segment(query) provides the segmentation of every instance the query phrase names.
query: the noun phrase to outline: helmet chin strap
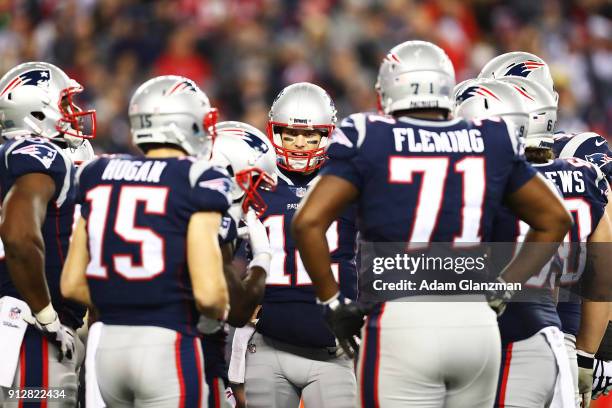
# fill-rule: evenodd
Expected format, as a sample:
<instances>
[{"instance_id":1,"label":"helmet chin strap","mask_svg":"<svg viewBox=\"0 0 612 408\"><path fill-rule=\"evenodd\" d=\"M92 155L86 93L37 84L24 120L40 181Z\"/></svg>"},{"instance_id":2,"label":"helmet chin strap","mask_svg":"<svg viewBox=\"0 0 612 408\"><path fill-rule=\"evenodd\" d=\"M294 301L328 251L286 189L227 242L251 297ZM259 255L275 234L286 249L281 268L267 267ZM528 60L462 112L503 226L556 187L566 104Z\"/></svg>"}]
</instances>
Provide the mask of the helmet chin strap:
<instances>
[{"instance_id":1,"label":"helmet chin strap","mask_svg":"<svg viewBox=\"0 0 612 408\"><path fill-rule=\"evenodd\" d=\"M31 133L45 137L49 137L48 135L44 134L44 133L41 127L36 124L32 119L26 116L23 120L26 125L30 127Z\"/></svg>"}]
</instances>

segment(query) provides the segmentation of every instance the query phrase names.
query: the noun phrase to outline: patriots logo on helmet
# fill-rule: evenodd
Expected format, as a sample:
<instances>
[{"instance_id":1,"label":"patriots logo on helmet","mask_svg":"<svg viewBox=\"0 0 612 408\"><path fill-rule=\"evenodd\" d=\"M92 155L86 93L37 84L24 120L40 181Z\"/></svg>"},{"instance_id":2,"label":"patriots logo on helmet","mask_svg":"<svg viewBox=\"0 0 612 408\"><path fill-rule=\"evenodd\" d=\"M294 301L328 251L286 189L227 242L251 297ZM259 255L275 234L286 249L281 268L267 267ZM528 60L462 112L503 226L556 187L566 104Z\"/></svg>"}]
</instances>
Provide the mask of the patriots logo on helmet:
<instances>
[{"instance_id":1,"label":"patriots logo on helmet","mask_svg":"<svg viewBox=\"0 0 612 408\"><path fill-rule=\"evenodd\" d=\"M463 102L468 99L474 96L479 95L486 97L493 97L499 101L499 98L490 90L483 86L470 86L463 91L457 98L457 102Z\"/></svg>"},{"instance_id":2,"label":"patriots logo on helmet","mask_svg":"<svg viewBox=\"0 0 612 408\"><path fill-rule=\"evenodd\" d=\"M50 147L45 145L29 145L13 151L12 154L19 154L28 155L35 158L41 162L46 169L50 168L58 152Z\"/></svg>"},{"instance_id":3,"label":"patriots logo on helmet","mask_svg":"<svg viewBox=\"0 0 612 408\"><path fill-rule=\"evenodd\" d=\"M263 154L265 154L269 149L268 145L258 137L255 137L248 132L245 132L241 137L241 139L245 141L248 145L259 152Z\"/></svg>"},{"instance_id":4,"label":"patriots logo on helmet","mask_svg":"<svg viewBox=\"0 0 612 408\"><path fill-rule=\"evenodd\" d=\"M238 128L233 129L225 129L221 132L226 132L239 138L249 145L252 148L262 154L268 153L269 146L262 140L246 130Z\"/></svg>"},{"instance_id":5,"label":"patriots logo on helmet","mask_svg":"<svg viewBox=\"0 0 612 408\"><path fill-rule=\"evenodd\" d=\"M509 66L507 71L503 76L515 76L526 77L534 70L542 67L546 65L544 63L532 60L526 60L526 61L518 63L514 65Z\"/></svg>"},{"instance_id":6,"label":"patriots logo on helmet","mask_svg":"<svg viewBox=\"0 0 612 408\"><path fill-rule=\"evenodd\" d=\"M585 157L589 162L594 164L601 168L602 167L604 166L612 163L612 157L611 157L604 153L592 153L594 154L586 155Z\"/></svg>"},{"instance_id":7,"label":"patriots logo on helmet","mask_svg":"<svg viewBox=\"0 0 612 408\"><path fill-rule=\"evenodd\" d=\"M168 96L188 91L191 92L197 92L197 87L192 81L188 81L187 80L176 83L166 94Z\"/></svg>"},{"instance_id":8,"label":"patriots logo on helmet","mask_svg":"<svg viewBox=\"0 0 612 408\"><path fill-rule=\"evenodd\" d=\"M4 96L5 94L18 87L24 85L32 85L37 86L43 88L48 88L51 75L49 69L32 69L34 70L27 71L21 74L16 77L0 92L0 96Z\"/></svg>"}]
</instances>

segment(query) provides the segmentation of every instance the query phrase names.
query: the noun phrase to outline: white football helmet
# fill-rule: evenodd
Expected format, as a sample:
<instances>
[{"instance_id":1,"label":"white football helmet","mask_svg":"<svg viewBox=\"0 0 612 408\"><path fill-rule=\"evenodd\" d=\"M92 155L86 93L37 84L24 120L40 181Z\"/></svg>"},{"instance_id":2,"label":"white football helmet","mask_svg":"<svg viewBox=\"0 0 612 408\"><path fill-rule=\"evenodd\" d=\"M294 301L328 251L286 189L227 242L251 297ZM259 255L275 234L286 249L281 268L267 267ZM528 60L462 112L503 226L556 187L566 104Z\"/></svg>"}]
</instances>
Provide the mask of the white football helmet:
<instances>
[{"instance_id":1,"label":"white football helmet","mask_svg":"<svg viewBox=\"0 0 612 408\"><path fill-rule=\"evenodd\" d=\"M480 78L501 79L499 78L510 76L529 79L543 86L552 96L555 102L558 103L558 94L554 89L553 79L548 65L543 59L531 53L520 51L515 52L511 52L499 55L488 62L482 69L478 76Z\"/></svg>"},{"instance_id":2,"label":"white football helmet","mask_svg":"<svg viewBox=\"0 0 612 408\"><path fill-rule=\"evenodd\" d=\"M453 92L454 108L454 115L468 120L479 119L487 119L493 117L499 117L511 124L516 133L517 137L523 137L526 133L529 120L528 110L521 97L510 85L500 81L484 79L469 79L456 86Z\"/></svg>"},{"instance_id":3,"label":"white football helmet","mask_svg":"<svg viewBox=\"0 0 612 408\"><path fill-rule=\"evenodd\" d=\"M301 172L310 172L322 166L326 157L326 149L328 138L335 127L337 112L333 101L326 91L320 87L311 83L303 82L287 86L280 92L274 101L270 110L267 132L276 152L279 167L290 171ZM318 147L309 151L287 149L282 146L281 133L281 128L294 128L320 131L322 136Z\"/></svg>"},{"instance_id":4,"label":"white football helmet","mask_svg":"<svg viewBox=\"0 0 612 408\"><path fill-rule=\"evenodd\" d=\"M267 206L257 190L261 189L269 191L274 190L277 184L276 163L276 157L273 146L265 134L249 124L235 121L225 121L217 124L215 141L212 151L211 163L226 168L228 172L235 180L234 186L231 192L233 204L229 211L237 221L248 211L249 207L253 208L259 218L265 211Z\"/></svg>"},{"instance_id":5,"label":"white football helmet","mask_svg":"<svg viewBox=\"0 0 612 408\"><path fill-rule=\"evenodd\" d=\"M527 132L525 136L525 143L526 147L546 148L552 148L553 142L554 129L557 119L557 104L552 95L548 90L541 85L533 81L524 78L509 76L499 80L512 86L517 93L521 96L529 114L529 123Z\"/></svg>"},{"instance_id":6,"label":"white football helmet","mask_svg":"<svg viewBox=\"0 0 612 408\"><path fill-rule=\"evenodd\" d=\"M80 145L84 138L95 138L96 126L96 119L95 110L88 110L84 111L75 104L73 98L83 91L83 87L59 68L52 64L44 62L27 62L14 67L0 79L0 121L3 138L10 139L20 136L34 135L64 142L69 146L76 147Z\"/></svg>"},{"instance_id":7,"label":"white football helmet","mask_svg":"<svg viewBox=\"0 0 612 408\"><path fill-rule=\"evenodd\" d=\"M455 84L455 74L453 65L446 53L439 47L431 43L423 41L407 41L392 48L380 65L376 86L376 90L378 94L380 109L386 114L401 110L430 108L451 109L451 92Z\"/></svg>"},{"instance_id":8,"label":"white football helmet","mask_svg":"<svg viewBox=\"0 0 612 408\"><path fill-rule=\"evenodd\" d=\"M91 144L88 140L84 140L79 146L75 147L69 147L63 149L64 153L68 156L77 167L83 163L87 161L92 160L95 156L94 150Z\"/></svg>"},{"instance_id":9,"label":"white football helmet","mask_svg":"<svg viewBox=\"0 0 612 408\"><path fill-rule=\"evenodd\" d=\"M181 76L168 75L152 78L141 85L132 96L129 106L129 115L134 144L139 147L149 144L170 144L180 148L190 155L209 155L215 125L217 118L217 110L211 107L208 97L192 80Z\"/></svg>"}]
</instances>

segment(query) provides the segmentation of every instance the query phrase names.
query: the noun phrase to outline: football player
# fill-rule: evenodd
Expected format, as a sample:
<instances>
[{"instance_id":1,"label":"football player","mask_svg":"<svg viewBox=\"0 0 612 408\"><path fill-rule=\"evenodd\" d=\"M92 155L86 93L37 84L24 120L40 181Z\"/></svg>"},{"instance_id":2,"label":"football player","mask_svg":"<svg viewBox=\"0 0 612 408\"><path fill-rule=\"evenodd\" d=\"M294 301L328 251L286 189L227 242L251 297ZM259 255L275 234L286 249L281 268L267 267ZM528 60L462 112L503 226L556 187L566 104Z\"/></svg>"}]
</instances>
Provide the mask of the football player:
<instances>
[{"instance_id":1,"label":"football player","mask_svg":"<svg viewBox=\"0 0 612 408\"><path fill-rule=\"evenodd\" d=\"M536 249L525 245L497 280L502 289L488 296L491 305L499 310L512 293L507 282L524 282L550 259L571 224L570 216L549 186L524 160L517 134L511 125L501 120L470 122L450 118L450 94L455 82L453 65L442 49L429 42L408 41L392 48L380 66L377 87L385 116L357 113L346 118L334 133L328 150L329 162L294 218L293 232L305 266L315 286L317 297L326 307L328 321L341 343L352 349L363 322L363 309L347 299L331 277L327 244L322 238L331 221L351 202L357 202L360 217L359 232L365 242L401 242L429 247L428 243L441 242L459 244L491 241L493 218L503 201L531 227L525 241L543 243ZM414 290L397 302L384 302L371 310L364 327L358 367L360 407L489 407L493 405L500 361L500 338L495 314L485 302L485 295L476 293L466 298L479 302L461 302L467 296L450 292L437 292L446 302L429 301L431 292ZM431 271L417 271L410 278L419 289ZM453 270L437 275L452 278Z\"/></svg>"},{"instance_id":2,"label":"football player","mask_svg":"<svg viewBox=\"0 0 612 408\"><path fill-rule=\"evenodd\" d=\"M502 342L502 361L496 406L530 407L535 406L550 406L557 382L561 383L565 406L574 406L569 362L563 345L560 322L553 293L554 279L551 260L539 273L528 280L525 285L529 289L519 293L507 307L502 316L498 319ZM512 78L506 82L491 80L470 80L457 87L454 95L456 115L468 119L480 119L498 115L507 121L516 121L520 116L525 128L527 151L526 157L542 175L565 174L574 168L561 160L552 161L552 128L556 120L556 103L548 91L536 83ZM529 226L521 222L506 208L502 207L495 218L493 240L500 242L522 242ZM599 197L595 171L577 168L576 179L586 184L591 195L582 193L591 201ZM507 247L495 248L496 260L503 265L511 258L513 251L505 251ZM570 203L575 202L580 190L575 184L561 191ZM598 200L593 205L601 205Z\"/></svg>"},{"instance_id":3,"label":"football player","mask_svg":"<svg viewBox=\"0 0 612 408\"><path fill-rule=\"evenodd\" d=\"M83 345L75 337L75 330L82 325L85 308L62 297L60 293L60 274L72 229L75 201L73 181L74 166L63 150L81 146L84 138L93 138L95 134L95 111L81 111L72 99L83 90L80 84L66 75L60 68L46 62L28 62L13 68L0 79L0 105L2 136L6 141L0 149L0 186L2 201L2 216L0 232L5 251L0 262L0 302L4 311L10 310L10 332L4 332L0 335L5 341L13 337L12 348L3 343L0 371L4 380L2 385L22 389L29 387L51 388L56 387L63 390L63 398L50 402L48 406L72 406L76 405L77 371L83 356ZM0 406L17 406L18 399L11 402L3 401L3 393L0 389ZM16 334L23 318L28 324L25 333Z\"/></svg>"},{"instance_id":4,"label":"football player","mask_svg":"<svg viewBox=\"0 0 612 408\"><path fill-rule=\"evenodd\" d=\"M602 338L607 324L610 307L603 302L594 302L587 299L583 302L575 300L559 302L558 309L572 366L572 372L577 392L582 394L586 405L588 405L593 365L593 356ZM522 52L511 52L496 57L486 64L478 76L482 78L510 78L521 79L537 83L544 87L556 104L558 95L553 86L553 80L548 66L545 61L533 54ZM612 171L612 167L609 163L610 151L606 141L600 136L591 132L574 135L568 135L561 132L556 135L552 148L557 157L564 158L578 157L596 165L606 174ZM591 252L602 251L605 244L591 244ZM606 242L606 238L597 233L590 242ZM550 133L554 128L554 122L546 122L546 131ZM578 278L580 275L565 275L563 285L571 285L567 279L571 276ZM572 239L579 239L574 233ZM603 227L599 231L606 231ZM581 241L571 240L575 243ZM607 286L602 282L602 287Z\"/></svg>"},{"instance_id":5,"label":"football player","mask_svg":"<svg viewBox=\"0 0 612 408\"><path fill-rule=\"evenodd\" d=\"M306 407L355 407L356 385L352 361L337 348L334 337L325 324L321 306L317 304L312 284L303 266L290 233L291 220L301 201L325 160L325 146L336 121L336 110L332 99L322 88L310 83L296 83L284 88L276 98L270 110L268 134L277 155L279 185L274 192L262 192L262 198L268 208L262 221L268 230L272 253L272 257L260 314L255 333L247 346L245 380L246 401L249 407L272 408L298 407L301 396ZM334 275L348 297L356 298L355 240L354 211L350 209L336 217L329 225L323 238L329 245L324 256L332 258Z\"/></svg>"},{"instance_id":6,"label":"football player","mask_svg":"<svg viewBox=\"0 0 612 408\"><path fill-rule=\"evenodd\" d=\"M167 407L181 405L199 407L207 406L208 390L204 381L202 351L196 326L199 312L210 318L223 320L227 317L228 297L217 236L223 214L231 204L230 191L233 184L225 170L191 157L209 149L209 131L214 114L207 97L190 79L177 76L160 76L147 81L138 88L130 101L129 112L134 144L144 152L145 158L123 155L98 157L79 168L77 200L81 205L81 215L72 239L61 281L62 295L96 308L102 327L96 339L97 347L89 349L92 365L87 364L87 372L95 374L103 402L109 406L137 406L151 404Z\"/></svg>"},{"instance_id":7,"label":"football player","mask_svg":"<svg viewBox=\"0 0 612 408\"><path fill-rule=\"evenodd\" d=\"M234 180L234 185L231 191L232 204L222 221L220 233L220 242L224 265L224 270L230 298L230 311L227 322L232 326L241 327L250 321L255 309L261 302L265 288L265 279L270 266L271 252L266 229L258 218L265 213L266 206L258 190L273 191L277 184L276 167L276 157L272 146L265 134L249 124L233 121L218 123L215 127L215 140L212 152L211 162L227 170ZM209 400L209 407L225 407L230 404L226 396L231 392L225 355L227 332L227 326L203 317L198 327L204 334L202 339L204 352L206 380L211 390ZM242 228L248 235L252 259L248 266L246 276L242 280L232 264L239 237L238 226L243 219L247 226Z\"/></svg>"}]
</instances>

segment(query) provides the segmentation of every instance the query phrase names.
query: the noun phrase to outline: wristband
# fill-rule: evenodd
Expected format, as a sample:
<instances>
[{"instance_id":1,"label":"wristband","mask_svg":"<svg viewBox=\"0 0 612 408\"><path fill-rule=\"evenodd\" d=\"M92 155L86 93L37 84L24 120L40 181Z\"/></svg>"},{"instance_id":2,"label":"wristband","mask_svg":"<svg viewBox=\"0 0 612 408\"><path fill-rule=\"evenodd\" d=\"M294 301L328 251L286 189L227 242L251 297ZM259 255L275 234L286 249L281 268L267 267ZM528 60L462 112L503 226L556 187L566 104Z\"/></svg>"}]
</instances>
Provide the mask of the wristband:
<instances>
[{"instance_id":1,"label":"wristband","mask_svg":"<svg viewBox=\"0 0 612 408\"><path fill-rule=\"evenodd\" d=\"M53 322L57 317L57 314L53 307L53 306L50 302L47 306L37 313L35 313L35 317L38 322L43 325L46 325Z\"/></svg>"},{"instance_id":2,"label":"wristband","mask_svg":"<svg viewBox=\"0 0 612 408\"><path fill-rule=\"evenodd\" d=\"M593 369L594 361L594 354L586 352L582 350L576 350L578 367L582 368Z\"/></svg>"},{"instance_id":3,"label":"wristband","mask_svg":"<svg viewBox=\"0 0 612 408\"><path fill-rule=\"evenodd\" d=\"M271 256L268 252L264 252L256 255L251 261L248 266L249 269L256 266L262 268L266 274L267 276L270 266L271 260Z\"/></svg>"},{"instance_id":4,"label":"wristband","mask_svg":"<svg viewBox=\"0 0 612 408\"><path fill-rule=\"evenodd\" d=\"M337 293L330 298L324 301L321 301L321 300L317 298L317 304L323 305L326 306L330 306L333 302L337 301L340 295L340 291L337 292Z\"/></svg>"}]
</instances>

